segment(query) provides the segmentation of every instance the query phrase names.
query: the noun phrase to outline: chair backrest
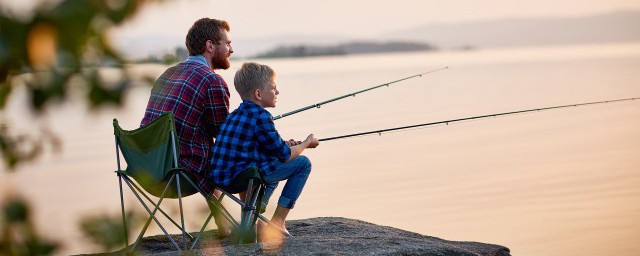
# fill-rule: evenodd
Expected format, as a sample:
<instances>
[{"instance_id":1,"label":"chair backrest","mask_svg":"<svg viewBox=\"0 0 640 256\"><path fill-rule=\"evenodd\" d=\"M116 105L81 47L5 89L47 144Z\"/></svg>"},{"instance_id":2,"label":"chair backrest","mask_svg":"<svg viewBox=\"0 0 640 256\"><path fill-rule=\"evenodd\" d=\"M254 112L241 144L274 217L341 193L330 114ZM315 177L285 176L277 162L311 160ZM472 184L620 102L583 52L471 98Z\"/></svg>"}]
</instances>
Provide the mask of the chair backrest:
<instances>
[{"instance_id":1,"label":"chair backrest","mask_svg":"<svg viewBox=\"0 0 640 256\"><path fill-rule=\"evenodd\" d=\"M114 133L117 145L127 164L126 170L118 170L119 172L133 178L142 188L151 194L158 197L162 194L174 170L179 169L179 140L175 133L175 124L172 112L166 112L147 125L134 130L124 130L119 125L117 119L113 119ZM183 197L193 194L198 191L185 181L187 180L181 180L181 191ZM165 197L172 198L177 198L177 188L174 181L165 194Z\"/></svg>"}]
</instances>

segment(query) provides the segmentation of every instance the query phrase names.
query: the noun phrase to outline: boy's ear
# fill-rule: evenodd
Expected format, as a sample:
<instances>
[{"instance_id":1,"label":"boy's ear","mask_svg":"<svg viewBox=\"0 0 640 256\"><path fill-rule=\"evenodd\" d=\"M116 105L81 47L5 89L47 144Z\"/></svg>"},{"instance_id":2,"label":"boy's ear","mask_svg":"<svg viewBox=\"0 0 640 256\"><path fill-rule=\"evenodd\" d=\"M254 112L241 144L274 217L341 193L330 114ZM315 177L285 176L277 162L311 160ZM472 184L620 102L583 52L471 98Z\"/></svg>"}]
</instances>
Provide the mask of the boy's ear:
<instances>
[{"instance_id":1,"label":"boy's ear","mask_svg":"<svg viewBox=\"0 0 640 256\"><path fill-rule=\"evenodd\" d=\"M260 89L255 89L254 91L254 95L257 100L261 100L261 93Z\"/></svg>"}]
</instances>

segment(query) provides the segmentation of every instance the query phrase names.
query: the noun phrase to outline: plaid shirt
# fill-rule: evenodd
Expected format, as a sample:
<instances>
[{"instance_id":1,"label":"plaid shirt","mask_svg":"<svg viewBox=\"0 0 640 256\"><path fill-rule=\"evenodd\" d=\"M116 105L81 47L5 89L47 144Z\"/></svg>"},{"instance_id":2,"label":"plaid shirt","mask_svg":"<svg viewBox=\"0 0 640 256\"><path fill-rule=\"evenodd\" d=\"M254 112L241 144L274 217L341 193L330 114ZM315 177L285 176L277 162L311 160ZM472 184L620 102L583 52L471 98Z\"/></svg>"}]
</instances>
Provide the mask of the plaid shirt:
<instances>
[{"instance_id":1,"label":"plaid shirt","mask_svg":"<svg viewBox=\"0 0 640 256\"><path fill-rule=\"evenodd\" d=\"M221 127L220 133L218 135L213 149L212 168L211 176L213 176L214 182L223 186L229 186L234 178L252 166L257 166L266 176L275 170L274 161L284 162L289 159L291 152L289 147L276 130L274 124L271 114L262 107L255 103L250 101L243 101L240 106L229 115Z\"/></svg>"},{"instance_id":2,"label":"plaid shirt","mask_svg":"<svg viewBox=\"0 0 640 256\"><path fill-rule=\"evenodd\" d=\"M165 112L172 111L174 115L177 134L180 139L180 166L191 172L202 186L210 169L210 155L214 143L213 138L218 134L220 126L228 114L229 110L229 89L222 77L212 71L204 59L199 56L191 56L187 60L168 69L157 79L151 93L144 117L141 122L141 126L148 124ZM212 189L204 186L205 192L210 193Z\"/></svg>"}]
</instances>

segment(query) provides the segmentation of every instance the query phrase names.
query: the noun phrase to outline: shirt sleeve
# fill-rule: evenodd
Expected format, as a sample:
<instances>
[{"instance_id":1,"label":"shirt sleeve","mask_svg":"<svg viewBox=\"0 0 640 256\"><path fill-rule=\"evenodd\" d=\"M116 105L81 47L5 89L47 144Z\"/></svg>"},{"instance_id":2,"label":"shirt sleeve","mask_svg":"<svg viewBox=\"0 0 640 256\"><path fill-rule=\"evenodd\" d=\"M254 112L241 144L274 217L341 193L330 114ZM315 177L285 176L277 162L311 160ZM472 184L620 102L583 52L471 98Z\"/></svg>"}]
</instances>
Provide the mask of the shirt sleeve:
<instances>
[{"instance_id":1,"label":"shirt sleeve","mask_svg":"<svg viewBox=\"0 0 640 256\"><path fill-rule=\"evenodd\" d=\"M276 129L273 121L270 115L266 114L260 114L257 122L256 123L256 136L262 148L267 151L266 154L274 156L280 161L283 162L287 161L291 155L291 151L288 145L284 141L279 134Z\"/></svg>"},{"instance_id":2,"label":"shirt sleeve","mask_svg":"<svg viewBox=\"0 0 640 256\"><path fill-rule=\"evenodd\" d=\"M206 100L204 104L205 109L207 126L212 130L213 138L219 133L220 127L229 113L229 100L230 94L226 82L220 77L216 75L211 81L212 81L210 86L207 86L207 95Z\"/></svg>"}]
</instances>

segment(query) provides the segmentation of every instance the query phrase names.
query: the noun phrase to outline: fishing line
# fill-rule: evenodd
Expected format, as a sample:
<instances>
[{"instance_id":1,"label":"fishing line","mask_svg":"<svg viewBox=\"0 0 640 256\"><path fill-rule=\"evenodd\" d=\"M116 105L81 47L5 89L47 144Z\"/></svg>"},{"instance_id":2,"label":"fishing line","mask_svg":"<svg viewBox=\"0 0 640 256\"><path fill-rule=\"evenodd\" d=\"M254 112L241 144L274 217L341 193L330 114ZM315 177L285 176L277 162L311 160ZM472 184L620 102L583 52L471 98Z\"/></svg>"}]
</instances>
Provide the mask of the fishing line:
<instances>
[{"instance_id":1,"label":"fishing line","mask_svg":"<svg viewBox=\"0 0 640 256\"><path fill-rule=\"evenodd\" d=\"M273 117L274 121L284 117L288 116L314 108L319 108L323 105L336 101L349 97L354 97L358 94L383 87L388 87L392 84L407 80L418 77L422 77L424 75L446 69L449 67L442 67L422 73L406 77L393 81L382 84L351 93L338 97L328 100L314 104L298 109L279 115Z\"/></svg>"},{"instance_id":2,"label":"fishing line","mask_svg":"<svg viewBox=\"0 0 640 256\"><path fill-rule=\"evenodd\" d=\"M397 132L406 130L423 128L429 126L444 125L475 120L495 117L528 113L533 112L539 112L556 109L602 104L629 101L634 101L640 99L640 98L624 98L626 99L621 99L602 101L573 104L549 107L540 108L523 110L499 113L484 115L461 118L441 121L420 124L398 127L379 130L344 135L320 139L318 141L326 141L371 135L376 134L381 135L384 133Z\"/></svg>"}]
</instances>

